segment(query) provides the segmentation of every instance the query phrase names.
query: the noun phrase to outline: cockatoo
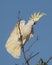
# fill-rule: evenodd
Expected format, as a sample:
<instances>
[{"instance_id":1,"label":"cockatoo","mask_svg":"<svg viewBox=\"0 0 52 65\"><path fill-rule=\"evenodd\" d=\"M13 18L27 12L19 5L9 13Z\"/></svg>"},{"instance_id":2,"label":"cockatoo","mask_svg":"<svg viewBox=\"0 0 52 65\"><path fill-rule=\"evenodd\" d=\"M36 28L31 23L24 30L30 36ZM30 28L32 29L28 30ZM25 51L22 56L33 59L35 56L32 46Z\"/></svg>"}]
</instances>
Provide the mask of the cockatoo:
<instances>
[{"instance_id":1,"label":"cockatoo","mask_svg":"<svg viewBox=\"0 0 52 65\"><path fill-rule=\"evenodd\" d=\"M36 22L37 24L37 21L45 15L45 13L41 13L37 12L39 13L34 13L31 17L29 21L28 19L28 21L25 25L25 21L23 20L20 21L20 25L18 26L19 21L18 23L17 23L9 37L5 45L5 47L8 53L14 57L14 58L19 59L21 54L21 48L29 39L33 37L33 26ZM21 43L20 37L20 33L21 31L22 39L23 43ZM20 31L19 29L20 26Z\"/></svg>"}]
</instances>

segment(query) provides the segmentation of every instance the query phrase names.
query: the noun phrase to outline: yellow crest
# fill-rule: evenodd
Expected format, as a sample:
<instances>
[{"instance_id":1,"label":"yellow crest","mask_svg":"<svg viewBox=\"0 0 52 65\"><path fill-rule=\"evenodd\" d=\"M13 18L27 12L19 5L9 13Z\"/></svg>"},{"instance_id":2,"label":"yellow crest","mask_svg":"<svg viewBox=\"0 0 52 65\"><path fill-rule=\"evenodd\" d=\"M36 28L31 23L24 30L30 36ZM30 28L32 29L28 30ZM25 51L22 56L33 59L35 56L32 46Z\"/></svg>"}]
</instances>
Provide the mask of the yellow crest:
<instances>
[{"instance_id":1,"label":"yellow crest","mask_svg":"<svg viewBox=\"0 0 52 65\"><path fill-rule=\"evenodd\" d=\"M32 14L30 19L32 19L39 18L39 19L43 17L43 16L47 14L43 13L37 12L39 13L34 13L33 16Z\"/></svg>"}]
</instances>

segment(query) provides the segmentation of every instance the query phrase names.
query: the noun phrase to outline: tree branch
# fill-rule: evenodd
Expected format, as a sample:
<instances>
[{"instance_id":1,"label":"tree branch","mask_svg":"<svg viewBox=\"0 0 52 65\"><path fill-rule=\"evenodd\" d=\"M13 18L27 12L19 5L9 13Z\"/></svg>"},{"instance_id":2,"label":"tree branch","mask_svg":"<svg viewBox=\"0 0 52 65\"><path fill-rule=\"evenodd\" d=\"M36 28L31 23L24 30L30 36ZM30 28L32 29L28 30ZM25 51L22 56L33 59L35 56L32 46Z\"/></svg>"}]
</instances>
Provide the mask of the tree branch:
<instances>
[{"instance_id":1,"label":"tree branch","mask_svg":"<svg viewBox=\"0 0 52 65\"><path fill-rule=\"evenodd\" d=\"M47 61L48 64L49 62L52 58L52 55Z\"/></svg>"},{"instance_id":2,"label":"tree branch","mask_svg":"<svg viewBox=\"0 0 52 65\"><path fill-rule=\"evenodd\" d=\"M29 51L34 44L35 44L38 39L38 35L36 39L34 42L33 42L25 52L25 53Z\"/></svg>"},{"instance_id":3,"label":"tree branch","mask_svg":"<svg viewBox=\"0 0 52 65\"><path fill-rule=\"evenodd\" d=\"M31 56L28 60L29 61L34 57L40 53L41 52L37 52L37 53Z\"/></svg>"},{"instance_id":4,"label":"tree branch","mask_svg":"<svg viewBox=\"0 0 52 65\"><path fill-rule=\"evenodd\" d=\"M31 65L30 64L26 57L24 50L24 45L22 48L22 53L23 51L24 58L27 64L27 65Z\"/></svg>"},{"instance_id":5,"label":"tree branch","mask_svg":"<svg viewBox=\"0 0 52 65\"><path fill-rule=\"evenodd\" d=\"M18 12L18 16L17 17L19 22L21 20L20 13L20 9Z\"/></svg>"}]
</instances>

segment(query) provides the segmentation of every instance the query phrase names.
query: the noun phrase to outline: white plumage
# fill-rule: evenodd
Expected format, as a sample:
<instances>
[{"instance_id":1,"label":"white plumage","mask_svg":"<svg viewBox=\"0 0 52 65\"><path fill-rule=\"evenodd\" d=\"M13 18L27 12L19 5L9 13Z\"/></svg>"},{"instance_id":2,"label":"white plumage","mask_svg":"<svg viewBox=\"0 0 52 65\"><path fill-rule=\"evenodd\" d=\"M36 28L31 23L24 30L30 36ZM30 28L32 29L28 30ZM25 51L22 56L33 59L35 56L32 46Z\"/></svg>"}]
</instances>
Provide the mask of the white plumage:
<instances>
[{"instance_id":1,"label":"white plumage","mask_svg":"<svg viewBox=\"0 0 52 65\"><path fill-rule=\"evenodd\" d=\"M15 27L9 37L6 43L5 47L8 53L12 55L13 57L18 59L19 57L20 59L21 50L21 46L22 48L21 43L20 39L19 41L20 37L20 33L18 25L18 22ZM45 15L44 13L38 14L40 13L34 13L36 14L32 15L31 19L25 24L25 21L23 20L20 21L20 28L23 42L22 45L25 44L29 39L33 37L33 26L41 17Z\"/></svg>"}]
</instances>

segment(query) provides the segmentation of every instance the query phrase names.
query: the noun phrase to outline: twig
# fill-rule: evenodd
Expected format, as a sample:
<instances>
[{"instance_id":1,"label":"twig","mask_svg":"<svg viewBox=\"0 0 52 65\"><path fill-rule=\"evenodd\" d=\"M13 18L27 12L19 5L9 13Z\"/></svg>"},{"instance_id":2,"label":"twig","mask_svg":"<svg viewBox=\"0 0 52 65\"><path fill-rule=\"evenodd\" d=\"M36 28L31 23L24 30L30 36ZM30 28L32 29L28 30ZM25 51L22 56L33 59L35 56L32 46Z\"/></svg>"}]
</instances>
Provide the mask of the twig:
<instances>
[{"instance_id":1,"label":"twig","mask_svg":"<svg viewBox=\"0 0 52 65\"><path fill-rule=\"evenodd\" d=\"M29 61L34 57L40 53L41 52L37 52L37 53L31 56L28 60Z\"/></svg>"},{"instance_id":2,"label":"twig","mask_svg":"<svg viewBox=\"0 0 52 65\"><path fill-rule=\"evenodd\" d=\"M20 10L19 9L18 14L17 18L18 16L18 21L20 21L21 20L20 15Z\"/></svg>"},{"instance_id":3,"label":"twig","mask_svg":"<svg viewBox=\"0 0 52 65\"><path fill-rule=\"evenodd\" d=\"M31 54L29 56L31 57L33 53L32 51Z\"/></svg>"},{"instance_id":4,"label":"twig","mask_svg":"<svg viewBox=\"0 0 52 65\"><path fill-rule=\"evenodd\" d=\"M30 49L34 44L35 42L36 44L37 39L38 41L38 36L37 36L36 40L33 42L25 52L28 52Z\"/></svg>"},{"instance_id":5,"label":"twig","mask_svg":"<svg viewBox=\"0 0 52 65\"><path fill-rule=\"evenodd\" d=\"M48 64L49 62L52 58L52 55L47 61Z\"/></svg>"},{"instance_id":6,"label":"twig","mask_svg":"<svg viewBox=\"0 0 52 65\"><path fill-rule=\"evenodd\" d=\"M22 48L22 53L23 51L24 58L27 64L27 65L31 65L30 64L26 57L24 50L24 45Z\"/></svg>"}]
</instances>

